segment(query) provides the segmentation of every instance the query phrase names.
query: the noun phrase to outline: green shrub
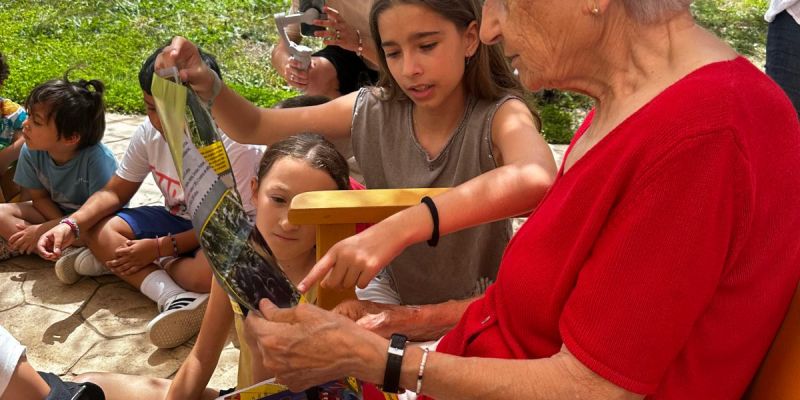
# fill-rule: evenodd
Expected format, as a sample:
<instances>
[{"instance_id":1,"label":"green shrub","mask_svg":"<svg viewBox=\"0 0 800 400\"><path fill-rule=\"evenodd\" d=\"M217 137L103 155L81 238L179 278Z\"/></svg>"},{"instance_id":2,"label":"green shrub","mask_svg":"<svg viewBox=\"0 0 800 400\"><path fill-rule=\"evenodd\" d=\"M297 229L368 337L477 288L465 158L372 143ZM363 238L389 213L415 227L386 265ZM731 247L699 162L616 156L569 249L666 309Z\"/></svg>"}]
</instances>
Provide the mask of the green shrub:
<instances>
[{"instance_id":1,"label":"green shrub","mask_svg":"<svg viewBox=\"0 0 800 400\"><path fill-rule=\"evenodd\" d=\"M766 0L697 0L692 4L692 9L699 23L730 43L733 48L743 55L760 60L764 58L767 24L763 17L767 8Z\"/></svg>"}]
</instances>

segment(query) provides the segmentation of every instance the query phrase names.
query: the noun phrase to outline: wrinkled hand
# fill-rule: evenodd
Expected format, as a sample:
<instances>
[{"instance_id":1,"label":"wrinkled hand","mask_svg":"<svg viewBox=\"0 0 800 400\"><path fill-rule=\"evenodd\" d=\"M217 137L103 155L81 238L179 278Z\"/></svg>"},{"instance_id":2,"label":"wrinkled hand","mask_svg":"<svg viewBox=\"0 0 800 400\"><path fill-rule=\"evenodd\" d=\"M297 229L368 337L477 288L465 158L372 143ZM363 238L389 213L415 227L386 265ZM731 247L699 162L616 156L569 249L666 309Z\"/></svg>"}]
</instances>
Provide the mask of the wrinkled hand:
<instances>
[{"instance_id":1,"label":"wrinkled hand","mask_svg":"<svg viewBox=\"0 0 800 400\"><path fill-rule=\"evenodd\" d=\"M406 245L393 229L382 222L373 226L358 234L342 240L332 247L315 265L309 273L297 287L301 292L305 292L316 283L321 281L322 286L328 288L351 288L356 285L361 288L365 287L377 274L382 269L404 249Z\"/></svg>"},{"instance_id":2,"label":"wrinkled hand","mask_svg":"<svg viewBox=\"0 0 800 400\"><path fill-rule=\"evenodd\" d=\"M356 322L356 324L385 338L389 338L394 332L401 332L405 333L413 331L416 329L415 325L424 323L418 320L419 307L413 306L404 306L388 304L382 304L364 300L349 300L339 304L338 306L334 308L333 312L343 315Z\"/></svg>"},{"instance_id":3,"label":"wrinkled hand","mask_svg":"<svg viewBox=\"0 0 800 400\"><path fill-rule=\"evenodd\" d=\"M128 240L116 249L114 258L106 263L106 266L118 275L129 275L137 272L154 261L158 256L157 239L142 239L140 240Z\"/></svg>"},{"instance_id":4,"label":"wrinkled hand","mask_svg":"<svg viewBox=\"0 0 800 400\"><path fill-rule=\"evenodd\" d=\"M178 68L179 78L184 82L188 83L192 88L201 98L206 99L210 98L212 93L215 78L213 73L209 67L204 63L196 46L190 41L183 37L177 36L172 39L171 44L165 47L157 58L155 64L155 71L175 66Z\"/></svg>"},{"instance_id":5,"label":"wrinkled hand","mask_svg":"<svg viewBox=\"0 0 800 400\"><path fill-rule=\"evenodd\" d=\"M322 38L325 45L335 45L352 52L356 52L359 46L359 36L365 34L365 32L358 32L345 21L337 10L326 6L324 10L328 17L327 19L313 21L314 25L326 27L328 29L317 31L313 34L317 37ZM363 47L363 35L361 41Z\"/></svg>"},{"instance_id":6,"label":"wrinkled hand","mask_svg":"<svg viewBox=\"0 0 800 400\"><path fill-rule=\"evenodd\" d=\"M39 224L27 225L23 223L18 223L15 225L17 232L10 236L8 243L12 249L24 254L30 254L36 252L37 243L40 236L39 230L40 226Z\"/></svg>"},{"instance_id":7,"label":"wrinkled hand","mask_svg":"<svg viewBox=\"0 0 800 400\"><path fill-rule=\"evenodd\" d=\"M263 319L251 311L245 322L246 334L256 345L255 349L260 353L264 368L275 373L276 380L296 393L310 387L347 376L352 376L371 382L379 382L382 377L387 341L360 328L343 316L306 304L288 309L279 309L267 300L262 300L259 305ZM370 366L379 365L379 371L370 371Z\"/></svg>"},{"instance_id":8,"label":"wrinkled hand","mask_svg":"<svg viewBox=\"0 0 800 400\"><path fill-rule=\"evenodd\" d=\"M37 250L40 256L48 260L55 261L62 256L62 250L70 246L75 240L71 229L67 224L60 223L41 235L38 240L37 246Z\"/></svg>"}]
</instances>

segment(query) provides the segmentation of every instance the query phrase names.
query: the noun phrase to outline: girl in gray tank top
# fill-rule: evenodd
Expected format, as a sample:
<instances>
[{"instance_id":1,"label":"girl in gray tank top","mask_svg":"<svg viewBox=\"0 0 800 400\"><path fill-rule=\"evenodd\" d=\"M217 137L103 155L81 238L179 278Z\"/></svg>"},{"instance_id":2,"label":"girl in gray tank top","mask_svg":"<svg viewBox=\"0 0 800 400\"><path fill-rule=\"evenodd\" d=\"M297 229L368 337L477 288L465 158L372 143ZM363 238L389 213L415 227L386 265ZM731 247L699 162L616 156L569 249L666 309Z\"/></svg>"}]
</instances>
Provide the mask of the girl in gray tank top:
<instances>
[{"instance_id":1,"label":"girl in gray tank top","mask_svg":"<svg viewBox=\"0 0 800 400\"><path fill-rule=\"evenodd\" d=\"M433 218L425 204L411 207L334 246L299 286L301 291L326 277L326 286L365 287L385 266L402 304L428 304L473 296L479 278L493 279L511 230L506 218L532 211L551 184L556 172L552 154L537 130L537 120L519 97L521 88L498 46L479 42L480 1L476 0L375 0L370 16L372 36L378 49L382 78L376 88L364 89L317 106L288 109L260 109L225 86L213 100L213 115L222 129L239 142L268 144L302 131L317 132L331 139L350 138L368 188L449 187L453 189L432 198L439 213L440 242L435 248L423 243L432 236ZM216 79L194 60L194 45L178 37L171 46L177 50L162 54L161 66L179 65L186 73L191 86L205 99L212 97ZM432 319L436 325L454 324L463 308Z\"/></svg>"}]
</instances>

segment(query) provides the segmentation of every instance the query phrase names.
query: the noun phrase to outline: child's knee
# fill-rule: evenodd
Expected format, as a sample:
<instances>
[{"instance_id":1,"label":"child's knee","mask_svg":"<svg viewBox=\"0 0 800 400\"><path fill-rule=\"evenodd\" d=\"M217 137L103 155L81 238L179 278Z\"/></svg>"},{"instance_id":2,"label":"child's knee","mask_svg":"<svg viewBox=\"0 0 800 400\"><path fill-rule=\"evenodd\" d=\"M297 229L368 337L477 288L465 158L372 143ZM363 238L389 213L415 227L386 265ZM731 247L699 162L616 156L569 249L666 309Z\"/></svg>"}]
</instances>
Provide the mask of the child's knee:
<instances>
[{"instance_id":1,"label":"child's knee","mask_svg":"<svg viewBox=\"0 0 800 400\"><path fill-rule=\"evenodd\" d=\"M135 239L134 235L129 225L121 218L117 216L112 216L99 222L86 232L86 234L81 236L89 245L96 244L114 237L118 237L120 236L129 239Z\"/></svg>"},{"instance_id":2,"label":"child's knee","mask_svg":"<svg viewBox=\"0 0 800 400\"><path fill-rule=\"evenodd\" d=\"M13 217L15 217L15 212L14 207L12 204L8 203L0 203L0 221L7 221Z\"/></svg>"}]
</instances>

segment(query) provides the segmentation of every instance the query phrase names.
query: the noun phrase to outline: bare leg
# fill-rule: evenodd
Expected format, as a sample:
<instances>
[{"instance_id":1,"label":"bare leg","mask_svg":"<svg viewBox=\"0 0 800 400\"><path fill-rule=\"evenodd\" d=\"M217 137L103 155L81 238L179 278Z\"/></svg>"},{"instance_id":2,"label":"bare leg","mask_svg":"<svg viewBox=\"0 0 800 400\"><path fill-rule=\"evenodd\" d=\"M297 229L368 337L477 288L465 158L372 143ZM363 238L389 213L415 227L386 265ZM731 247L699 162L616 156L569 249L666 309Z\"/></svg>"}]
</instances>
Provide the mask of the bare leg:
<instances>
[{"instance_id":1,"label":"bare leg","mask_svg":"<svg viewBox=\"0 0 800 400\"><path fill-rule=\"evenodd\" d=\"M118 276L158 304L160 314L151 320L147 327L148 337L153 344L160 348L173 348L185 342L199 331L206 305L208 295L188 291L175 282L166 271L162 271L153 263L131 274L126 273L122 274L112 270ZM116 249L128 240L134 239L134 235L130 226L121 217L113 216L100 222L86 235L90 250L99 261L104 263L114 258ZM210 283L210 276L206 278Z\"/></svg>"},{"instance_id":2,"label":"bare leg","mask_svg":"<svg viewBox=\"0 0 800 400\"><path fill-rule=\"evenodd\" d=\"M28 362L24 355L20 360L3 395L0 396L0 400L18 400L36 398L41 399L45 398L50 392L50 388L47 384Z\"/></svg>"},{"instance_id":3,"label":"bare leg","mask_svg":"<svg viewBox=\"0 0 800 400\"><path fill-rule=\"evenodd\" d=\"M131 399L131 393L135 393L137 399L156 399L160 400L165 398L172 383L172 380L152 377L109 373L86 373L76 377L74 382L91 382L100 386L103 390L107 400L124 399ZM219 396L219 391L208 388L207 387L200 399L212 400Z\"/></svg>"},{"instance_id":4,"label":"bare leg","mask_svg":"<svg viewBox=\"0 0 800 400\"><path fill-rule=\"evenodd\" d=\"M27 225L45 223L45 219L33 206L31 201L18 203L4 203L0 204L0 236L7 240L17 231L16 226L19 222Z\"/></svg>"},{"instance_id":5,"label":"bare leg","mask_svg":"<svg viewBox=\"0 0 800 400\"><path fill-rule=\"evenodd\" d=\"M134 235L129 225L121 218L117 216L112 216L101 221L97 224L85 235L87 244L95 257L100 261L104 263L114 258L114 251L120 246L128 240L135 239ZM142 283L147 276L158 269L153 263L132 274L128 275L121 275L117 274L120 278L140 290Z\"/></svg>"},{"instance_id":6,"label":"bare leg","mask_svg":"<svg viewBox=\"0 0 800 400\"><path fill-rule=\"evenodd\" d=\"M210 288L212 275L211 268L206 258L202 249L192 257L181 257L176 259L164 267L168 273L178 285L189 291L200 293L210 293Z\"/></svg>"}]
</instances>

